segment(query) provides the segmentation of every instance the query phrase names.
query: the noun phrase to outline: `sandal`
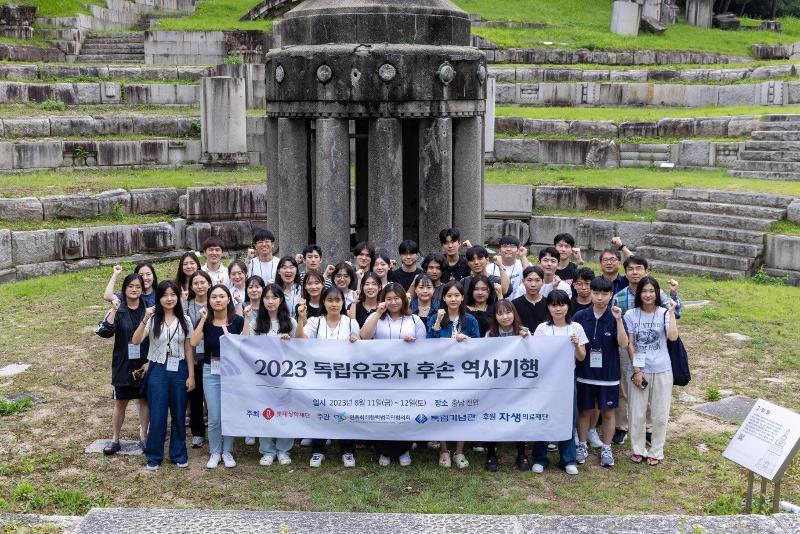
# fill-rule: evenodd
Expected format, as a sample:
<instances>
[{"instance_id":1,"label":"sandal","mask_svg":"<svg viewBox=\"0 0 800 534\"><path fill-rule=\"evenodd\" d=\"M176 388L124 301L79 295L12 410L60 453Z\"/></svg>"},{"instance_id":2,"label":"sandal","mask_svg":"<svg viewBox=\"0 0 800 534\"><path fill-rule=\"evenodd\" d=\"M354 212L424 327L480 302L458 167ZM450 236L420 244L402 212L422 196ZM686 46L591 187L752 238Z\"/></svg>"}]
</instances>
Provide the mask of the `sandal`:
<instances>
[{"instance_id":1,"label":"sandal","mask_svg":"<svg viewBox=\"0 0 800 534\"><path fill-rule=\"evenodd\" d=\"M121 450L121 446L119 442L109 442L103 449L103 453L110 456L115 454Z\"/></svg>"},{"instance_id":2,"label":"sandal","mask_svg":"<svg viewBox=\"0 0 800 534\"><path fill-rule=\"evenodd\" d=\"M635 455L630 456L630 460L634 463L636 464L640 464L644 461L644 457L641 455L637 455L633 454Z\"/></svg>"},{"instance_id":3,"label":"sandal","mask_svg":"<svg viewBox=\"0 0 800 534\"><path fill-rule=\"evenodd\" d=\"M647 457L646 459L648 467L649 466L657 466L660 464L660 460L656 458L652 457Z\"/></svg>"},{"instance_id":4,"label":"sandal","mask_svg":"<svg viewBox=\"0 0 800 534\"><path fill-rule=\"evenodd\" d=\"M446 468L450 468L451 466L451 456L449 452L441 452L440 454L439 461L439 465L442 467Z\"/></svg>"}]
</instances>

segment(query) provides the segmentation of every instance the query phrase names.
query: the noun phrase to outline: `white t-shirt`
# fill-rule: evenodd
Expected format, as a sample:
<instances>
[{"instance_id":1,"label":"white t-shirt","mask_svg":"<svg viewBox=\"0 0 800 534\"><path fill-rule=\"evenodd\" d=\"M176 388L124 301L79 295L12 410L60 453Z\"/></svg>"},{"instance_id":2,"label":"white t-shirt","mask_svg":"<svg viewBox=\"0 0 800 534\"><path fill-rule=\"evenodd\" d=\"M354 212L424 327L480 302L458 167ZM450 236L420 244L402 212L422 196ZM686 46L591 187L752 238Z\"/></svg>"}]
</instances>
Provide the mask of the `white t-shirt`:
<instances>
[{"instance_id":1,"label":"white t-shirt","mask_svg":"<svg viewBox=\"0 0 800 534\"><path fill-rule=\"evenodd\" d=\"M425 339L427 335L426 327L418 316L414 315L403 315L399 318L395 320L387 313L383 319L378 320L373 339L403 339L407 336L411 336L417 339Z\"/></svg>"},{"instance_id":2,"label":"white t-shirt","mask_svg":"<svg viewBox=\"0 0 800 534\"><path fill-rule=\"evenodd\" d=\"M227 268L221 262L217 270L213 271L209 270L208 265L204 265L201 269L209 274L212 280L212 286L221 284L223 285L230 286L230 281Z\"/></svg>"},{"instance_id":3,"label":"white t-shirt","mask_svg":"<svg viewBox=\"0 0 800 534\"><path fill-rule=\"evenodd\" d=\"M577 335L579 340L579 344L584 345L589 342L588 338L585 333L583 327L578 323L574 321L563 326L557 326L545 323L542 323L538 325L534 333L534 337L544 337L567 336Z\"/></svg>"},{"instance_id":4,"label":"white t-shirt","mask_svg":"<svg viewBox=\"0 0 800 534\"><path fill-rule=\"evenodd\" d=\"M520 282L520 284L509 298L509 301L524 295L526 291L524 284ZM539 294L545 299L554 288L552 283L547 283L542 285ZM572 296L572 290L570 285L563 281L558 284L557 288L566 292L571 299Z\"/></svg>"},{"instance_id":5,"label":"white t-shirt","mask_svg":"<svg viewBox=\"0 0 800 534\"><path fill-rule=\"evenodd\" d=\"M277 320L271 320L270 328L268 332L264 334L256 334L256 328L257 314L253 313L250 318L250 335L265 335L271 337L278 337L279 323ZM289 333L289 337L295 337L297 324L295 318L290 318L291 325L291 329Z\"/></svg>"},{"instance_id":6,"label":"white t-shirt","mask_svg":"<svg viewBox=\"0 0 800 534\"><path fill-rule=\"evenodd\" d=\"M277 267L279 262L279 258L274 257L269 261L261 261L257 256L251 259L248 265L248 276L256 275L262 278L266 284L276 281Z\"/></svg>"},{"instance_id":7,"label":"white t-shirt","mask_svg":"<svg viewBox=\"0 0 800 534\"><path fill-rule=\"evenodd\" d=\"M623 319L626 331L631 335L637 352L645 355L645 365L643 371L647 373L661 373L671 370L671 362L667 346L666 330L669 326L669 314L662 308L657 308L654 312L648 313L639 308L634 308L626 312ZM629 363L628 369L632 367Z\"/></svg>"},{"instance_id":8,"label":"white t-shirt","mask_svg":"<svg viewBox=\"0 0 800 534\"><path fill-rule=\"evenodd\" d=\"M360 336L360 329L357 321L352 319L346 315L342 315L337 326L333 327L329 327L325 316L313 317L309 318L304 328L304 332L307 338L314 339L332 339L345 340L349 339L351 335L358 337Z\"/></svg>"},{"instance_id":9,"label":"white t-shirt","mask_svg":"<svg viewBox=\"0 0 800 534\"><path fill-rule=\"evenodd\" d=\"M509 279L510 295L513 295L517 288L521 286L522 282L522 276L523 268L520 260L516 260L512 266L504 266ZM490 263L487 267L487 274L500 277L501 273L500 269L493 263ZM522 291L524 294L524 286Z\"/></svg>"},{"instance_id":10,"label":"white t-shirt","mask_svg":"<svg viewBox=\"0 0 800 534\"><path fill-rule=\"evenodd\" d=\"M168 326L162 325L160 335L157 339L152 331L155 319L153 316L145 323L144 334L149 337L149 343L148 360L162 364L166 363L168 349L174 357L181 359L185 359L184 346L184 341L191 336L194 330L193 324L190 317L186 316L184 318L189 331L185 334L177 318L173 319L172 324Z\"/></svg>"}]
</instances>

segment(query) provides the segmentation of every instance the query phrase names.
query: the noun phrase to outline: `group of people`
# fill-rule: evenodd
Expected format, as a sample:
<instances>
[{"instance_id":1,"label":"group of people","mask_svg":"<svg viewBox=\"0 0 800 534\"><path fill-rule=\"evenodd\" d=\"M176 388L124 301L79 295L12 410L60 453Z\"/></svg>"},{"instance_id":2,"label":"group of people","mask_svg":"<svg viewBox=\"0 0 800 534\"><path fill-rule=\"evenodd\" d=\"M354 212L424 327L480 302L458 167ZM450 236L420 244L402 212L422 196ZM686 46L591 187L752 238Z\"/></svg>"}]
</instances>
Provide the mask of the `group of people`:
<instances>
[{"instance_id":1,"label":"group of people","mask_svg":"<svg viewBox=\"0 0 800 534\"><path fill-rule=\"evenodd\" d=\"M555 236L553 246L540 250L537 264L530 263L527 250L514 235L501 238L498 255L462 239L457 228L440 231L441 250L422 257L415 241L400 242L397 262L365 241L353 247L353 260L325 266L322 248L310 243L300 254L275 257L276 237L267 230L257 230L247 256L223 265L224 243L213 235L202 244L203 265L195 252L186 252L180 259L174 279L159 282L152 264L140 264L117 285L123 269L116 265L103 296L112 306L96 329L99 336L113 338L112 381L115 402L112 419L112 439L103 451L110 456L120 450L120 434L128 402L137 401L141 443L149 470L158 470L163 462L167 422L171 419L169 460L179 467L188 467L186 426L191 427L191 448L202 448L208 439L208 468L237 466L233 455L234 437L221 435L220 337L231 334L274 336L283 339L332 339L347 342L376 339L452 338L456 344L468 338L519 336L569 336L572 345L568 357L575 361L574 409L574 438L557 443L516 442L516 468L541 473L549 463L548 452L558 450L560 467L573 476L589 457L591 449L599 449L599 465L614 466L613 443L623 444L630 433L633 462L655 465L662 461L673 385L667 342L678 338L677 322L682 306L676 280L668 280L668 293L649 272L647 259L634 255L617 236L599 256L600 274L584 267L581 252L570 233ZM409 466L416 443L404 441L375 441L368 444L339 440L339 451L344 467L355 467L357 448L375 447L379 465L388 466L395 458L401 466ZM259 438L260 465L290 464L293 438ZM439 450L439 466L468 468L464 442L456 442L452 456L447 441L420 444ZM313 447L309 466L318 468L328 455L329 439L304 439L300 444ZM497 443L472 443L486 452L485 469L498 471ZM255 445L257 439L245 436L245 444Z\"/></svg>"}]
</instances>

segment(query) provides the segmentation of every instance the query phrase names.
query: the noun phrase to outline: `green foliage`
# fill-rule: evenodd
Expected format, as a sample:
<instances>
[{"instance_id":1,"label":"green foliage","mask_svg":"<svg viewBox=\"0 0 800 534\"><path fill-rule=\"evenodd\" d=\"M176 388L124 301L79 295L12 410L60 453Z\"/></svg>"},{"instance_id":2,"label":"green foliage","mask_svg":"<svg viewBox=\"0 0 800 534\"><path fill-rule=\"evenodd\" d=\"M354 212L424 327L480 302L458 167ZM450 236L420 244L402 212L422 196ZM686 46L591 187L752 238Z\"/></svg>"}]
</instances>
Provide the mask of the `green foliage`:
<instances>
[{"instance_id":1,"label":"green foliage","mask_svg":"<svg viewBox=\"0 0 800 534\"><path fill-rule=\"evenodd\" d=\"M769 226L768 232L775 234L792 235L800 235L800 223L796 222L789 221L784 219L777 221Z\"/></svg>"},{"instance_id":2,"label":"green foliage","mask_svg":"<svg viewBox=\"0 0 800 534\"><path fill-rule=\"evenodd\" d=\"M779 277L767 275L764 271L764 267L762 265L756 274L752 278L753 282L761 285L765 285L780 286L786 285L786 279L783 277Z\"/></svg>"},{"instance_id":3,"label":"green foliage","mask_svg":"<svg viewBox=\"0 0 800 534\"><path fill-rule=\"evenodd\" d=\"M121 221L125 217L124 206L119 202L114 202L111 207L110 218L117 221Z\"/></svg>"},{"instance_id":4,"label":"green foliage","mask_svg":"<svg viewBox=\"0 0 800 534\"><path fill-rule=\"evenodd\" d=\"M125 214L122 205L116 212L112 205L112 212L106 215L76 219L57 219L45 221L7 221L0 219L0 228L8 229L14 231L23 231L43 229L52 229L75 228L98 226L131 225L138 225L169 221L177 215L173 213Z\"/></svg>"},{"instance_id":5,"label":"green foliage","mask_svg":"<svg viewBox=\"0 0 800 534\"><path fill-rule=\"evenodd\" d=\"M539 216L543 215L550 216L573 217L622 221L654 221L656 217L656 209L642 210L637 211L621 210L606 211L602 210L564 209L540 209L534 209L533 216Z\"/></svg>"},{"instance_id":6,"label":"green foliage","mask_svg":"<svg viewBox=\"0 0 800 534\"><path fill-rule=\"evenodd\" d=\"M235 29L244 30L261 30L267 32L272 32L272 20L241 21L240 18L246 14L249 10L259 3L259 0L205 0L196 4L195 11L187 16L168 18L159 18L156 30L231 30Z\"/></svg>"},{"instance_id":7,"label":"green foliage","mask_svg":"<svg viewBox=\"0 0 800 534\"><path fill-rule=\"evenodd\" d=\"M65 103L59 100L51 99L43 101L40 105L41 109L45 111L65 111L66 107Z\"/></svg>"},{"instance_id":8,"label":"green foliage","mask_svg":"<svg viewBox=\"0 0 800 534\"><path fill-rule=\"evenodd\" d=\"M28 410L33 404L32 399L25 397L15 400L7 400L0 397L0 416L3 416L22 413Z\"/></svg>"},{"instance_id":9,"label":"green foliage","mask_svg":"<svg viewBox=\"0 0 800 534\"><path fill-rule=\"evenodd\" d=\"M571 120L611 120L618 123L627 122L653 122L667 118L698 118L724 116L757 115L800 112L800 106L783 106L779 108L772 106L741 106L675 107L551 107L502 105L496 108L497 117L516 117L540 119Z\"/></svg>"},{"instance_id":10,"label":"green foliage","mask_svg":"<svg viewBox=\"0 0 800 534\"><path fill-rule=\"evenodd\" d=\"M89 155L89 153L85 147L81 146L77 146L73 151L73 159L81 164L85 165Z\"/></svg>"},{"instance_id":11,"label":"green foliage","mask_svg":"<svg viewBox=\"0 0 800 534\"><path fill-rule=\"evenodd\" d=\"M190 125L190 129L189 130L188 135L195 138L200 137L201 133L201 120L193 120Z\"/></svg>"},{"instance_id":12,"label":"green foliage","mask_svg":"<svg viewBox=\"0 0 800 534\"><path fill-rule=\"evenodd\" d=\"M736 515L746 513L745 508L745 500L742 496L734 495L719 495L714 501L704 506L703 512L712 515ZM772 513L771 503L761 494L753 496L752 511L755 514L768 515Z\"/></svg>"},{"instance_id":13,"label":"green foliage","mask_svg":"<svg viewBox=\"0 0 800 534\"><path fill-rule=\"evenodd\" d=\"M71 489L63 489L49 484L42 487L36 487L32 482L21 482L11 491L11 498L15 508L18 512L25 513L37 512L47 509L53 509L63 515L85 515L91 507L103 507L108 505L105 498L96 499L88 498L81 490Z\"/></svg>"},{"instance_id":14,"label":"green foliage","mask_svg":"<svg viewBox=\"0 0 800 534\"><path fill-rule=\"evenodd\" d=\"M224 64L235 65L241 65L245 63L243 56L238 54L227 55L224 59Z\"/></svg>"},{"instance_id":15,"label":"green foliage","mask_svg":"<svg viewBox=\"0 0 800 534\"><path fill-rule=\"evenodd\" d=\"M716 401L720 399L720 395L718 385L714 384L715 385L707 386L705 394L705 399L710 402Z\"/></svg>"}]
</instances>

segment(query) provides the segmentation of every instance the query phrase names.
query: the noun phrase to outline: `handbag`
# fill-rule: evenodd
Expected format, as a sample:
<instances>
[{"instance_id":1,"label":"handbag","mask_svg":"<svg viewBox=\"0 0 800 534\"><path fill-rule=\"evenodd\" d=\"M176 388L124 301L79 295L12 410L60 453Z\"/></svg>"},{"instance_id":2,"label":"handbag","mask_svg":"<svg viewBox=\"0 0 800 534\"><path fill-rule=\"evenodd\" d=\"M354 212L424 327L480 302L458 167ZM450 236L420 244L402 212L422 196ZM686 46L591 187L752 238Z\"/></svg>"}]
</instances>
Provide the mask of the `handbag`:
<instances>
[{"instance_id":1,"label":"handbag","mask_svg":"<svg viewBox=\"0 0 800 534\"><path fill-rule=\"evenodd\" d=\"M689 384L691 377L688 360L688 354L679 336L675 341L670 341L667 337L667 349L670 357L673 376L673 384L676 386L685 386ZM666 337L666 318L667 312L665 312L664 319L664 329Z\"/></svg>"},{"instance_id":2,"label":"handbag","mask_svg":"<svg viewBox=\"0 0 800 534\"><path fill-rule=\"evenodd\" d=\"M145 371L140 380L136 380L135 370L134 373L134 379L136 382L136 387L138 387L138 392L141 397L146 399L147 395L148 384L149 374L149 368ZM138 372L141 368L137 370Z\"/></svg>"}]
</instances>

